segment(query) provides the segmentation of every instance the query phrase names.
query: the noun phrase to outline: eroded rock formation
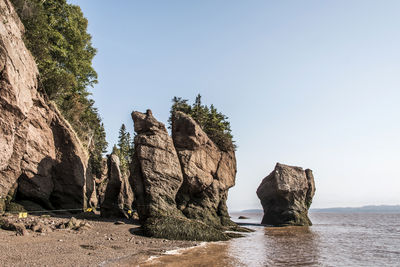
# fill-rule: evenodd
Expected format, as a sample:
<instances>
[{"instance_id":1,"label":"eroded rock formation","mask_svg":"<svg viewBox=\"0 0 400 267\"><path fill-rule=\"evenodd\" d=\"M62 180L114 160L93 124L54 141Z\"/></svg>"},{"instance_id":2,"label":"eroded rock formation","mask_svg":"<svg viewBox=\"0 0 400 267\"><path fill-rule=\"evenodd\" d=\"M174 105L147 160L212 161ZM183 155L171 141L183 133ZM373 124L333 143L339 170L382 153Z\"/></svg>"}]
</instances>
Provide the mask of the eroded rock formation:
<instances>
[{"instance_id":1,"label":"eroded rock formation","mask_svg":"<svg viewBox=\"0 0 400 267\"><path fill-rule=\"evenodd\" d=\"M183 177L183 184L177 195L178 208L189 218L202 220L208 224L221 225L230 225L231 223L227 210L226 202L228 191L235 184L236 168L236 161L234 151L225 152L220 150L209 138L196 122L188 115L182 112L176 112L173 117L172 122L172 136L181 166Z\"/></svg>"},{"instance_id":2,"label":"eroded rock formation","mask_svg":"<svg viewBox=\"0 0 400 267\"><path fill-rule=\"evenodd\" d=\"M227 190L235 184L236 164L234 152L221 152L200 128L194 120L182 113L177 113L173 120L173 139L169 136L165 126L154 118L150 110L145 113L133 112L132 116L136 133L135 142L135 153L132 160L131 180L135 191L136 205L140 219L147 234L153 236L172 239L210 240L228 240L228 235L223 232L225 226L237 226L229 220L226 206Z\"/></svg>"},{"instance_id":3,"label":"eroded rock formation","mask_svg":"<svg viewBox=\"0 0 400 267\"><path fill-rule=\"evenodd\" d=\"M156 120L149 109L146 113L132 112L132 118L134 122L134 129L137 134L135 137L135 151L132 163L133 168L132 173L132 181L135 192L137 210L141 221L144 222L150 217L165 216L179 216L175 201L176 195L183 182L183 178L179 161L172 139L169 135L164 125Z\"/></svg>"},{"instance_id":4,"label":"eroded rock formation","mask_svg":"<svg viewBox=\"0 0 400 267\"><path fill-rule=\"evenodd\" d=\"M315 193L315 187L314 178L311 170L309 169L304 170L300 167L294 167L277 163L273 172L264 178L257 190L257 194L260 200L264 210L264 216L262 220L262 224L279 226L292 225L313 225L308 217L308 211Z\"/></svg>"},{"instance_id":5,"label":"eroded rock formation","mask_svg":"<svg viewBox=\"0 0 400 267\"><path fill-rule=\"evenodd\" d=\"M88 155L71 127L63 118L54 105L49 102L39 91L38 78L38 71L35 61L22 40L24 28L13 8L9 0L0 0L0 211L4 209L7 196L13 193L19 198L33 200L47 208L85 208L93 190L93 180L88 169Z\"/></svg>"},{"instance_id":6,"label":"eroded rock formation","mask_svg":"<svg viewBox=\"0 0 400 267\"><path fill-rule=\"evenodd\" d=\"M101 217L124 217L129 218L129 213L127 212L132 210L133 197L133 193L127 177L123 175L120 170L120 161L117 155L111 154L108 158L108 179L107 188L106 188L103 202L101 204Z\"/></svg>"}]
</instances>

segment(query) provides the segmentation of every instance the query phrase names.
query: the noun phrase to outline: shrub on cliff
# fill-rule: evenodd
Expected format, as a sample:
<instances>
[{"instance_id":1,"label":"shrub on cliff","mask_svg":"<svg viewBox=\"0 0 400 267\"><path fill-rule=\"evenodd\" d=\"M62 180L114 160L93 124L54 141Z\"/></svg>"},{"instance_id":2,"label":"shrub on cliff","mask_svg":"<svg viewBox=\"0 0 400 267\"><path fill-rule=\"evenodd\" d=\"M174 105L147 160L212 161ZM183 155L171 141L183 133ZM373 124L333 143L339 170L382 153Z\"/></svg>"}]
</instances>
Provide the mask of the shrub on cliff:
<instances>
[{"instance_id":1,"label":"shrub on cliff","mask_svg":"<svg viewBox=\"0 0 400 267\"><path fill-rule=\"evenodd\" d=\"M174 97L172 100L173 103L171 107L170 113L170 117L168 121L171 127L173 113L174 114L177 110L183 112L191 116L199 125L208 136L221 150L226 151L234 150L236 149L231 132L230 124L227 116L217 111L213 104L209 107L201 104L201 96L202 95L198 94L195 101L192 105L188 104L188 100L180 97Z\"/></svg>"},{"instance_id":2,"label":"shrub on cliff","mask_svg":"<svg viewBox=\"0 0 400 267\"><path fill-rule=\"evenodd\" d=\"M102 153L105 152L107 145L104 128L97 110L94 106L94 101L89 98L90 93L87 88L97 83L97 74L92 66L92 60L96 53L96 49L91 45L91 37L87 30L88 21L83 15L81 9L77 6L69 4L64 0L11 0L17 12L25 27L25 43L35 58L39 71L42 90L46 93L50 100L55 102L63 115L70 123L83 143L90 152L92 169L96 173L100 173Z\"/></svg>"}]
</instances>

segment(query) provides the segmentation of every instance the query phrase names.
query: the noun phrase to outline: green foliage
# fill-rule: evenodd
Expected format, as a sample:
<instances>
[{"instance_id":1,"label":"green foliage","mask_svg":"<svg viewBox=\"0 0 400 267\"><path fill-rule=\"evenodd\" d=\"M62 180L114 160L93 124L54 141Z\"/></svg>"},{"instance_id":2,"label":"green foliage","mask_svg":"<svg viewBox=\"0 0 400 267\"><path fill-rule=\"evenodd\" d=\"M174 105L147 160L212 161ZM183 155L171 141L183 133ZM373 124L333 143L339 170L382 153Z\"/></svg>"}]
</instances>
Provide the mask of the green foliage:
<instances>
[{"instance_id":1,"label":"green foliage","mask_svg":"<svg viewBox=\"0 0 400 267\"><path fill-rule=\"evenodd\" d=\"M217 111L213 104L209 107L201 104L201 96L202 95L198 94L193 104L189 105L187 100L180 97L174 97L172 100L173 103L170 112L170 116L168 121L171 128L173 114L177 111L183 112L191 116L200 126L209 137L220 149L224 151L235 150L236 146L234 143L229 121L228 122L228 117Z\"/></svg>"},{"instance_id":2,"label":"green foliage","mask_svg":"<svg viewBox=\"0 0 400 267\"><path fill-rule=\"evenodd\" d=\"M25 43L37 62L40 75L41 88L50 100L54 101L63 115L70 123L83 143L90 152L92 168L95 174L100 174L102 153L104 153L107 146L104 128L97 110L94 106L94 101L88 98L90 94L88 87L93 86L97 81L97 74L92 66L92 60L96 53L96 49L91 45L91 36L87 31L88 21L84 17L80 7L68 4L66 0L11 0L25 27Z\"/></svg>"},{"instance_id":3,"label":"green foliage","mask_svg":"<svg viewBox=\"0 0 400 267\"><path fill-rule=\"evenodd\" d=\"M87 88L97 82L97 75L91 64L92 60L96 53L96 49L92 47L90 34L87 33L87 28L88 22L81 10L78 6L67 4L66 0L12 0L13 3L26 29L25 36L27 46L35 58L39 68L44 88L51 100L57 100L62 101L65 95L71 93L77 93L88 96Z\"/></svg>"},{"instance_id":4,"label":"green foliage","mask_svg":"<svg viewBox=\"0 0 400 267\"><path fill-rule=\"evenodd\" d=\"M113 149L113 153L117 154L120 160L120 167L121 171L124 175L128 175L129 173L129 167L133 153L134 147L133 143L133 139L131 137L129 132L127 132L126 127L123 123L119 131L118 146L118 147L114 145Z\"/></svg>"}]
</instances>

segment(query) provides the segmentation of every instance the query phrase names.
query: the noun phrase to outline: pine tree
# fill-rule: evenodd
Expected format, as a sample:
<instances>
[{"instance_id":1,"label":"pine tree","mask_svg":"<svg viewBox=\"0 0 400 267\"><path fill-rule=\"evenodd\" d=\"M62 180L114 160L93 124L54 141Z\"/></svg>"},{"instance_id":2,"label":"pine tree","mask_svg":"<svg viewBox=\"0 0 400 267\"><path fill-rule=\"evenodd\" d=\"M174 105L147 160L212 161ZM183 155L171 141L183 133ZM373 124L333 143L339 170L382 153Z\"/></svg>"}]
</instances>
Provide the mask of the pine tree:
<instances>
[{"instance_id":1,"label":"pine tree","mask_svg":"<svg viewBox=\"0 0 400 267\"><path fill-rule=\"evenodd\" d=\"M131 157L132 147L131 148L132 143L131 139L130 134L131 133L127 132L126 127L123 123L119 131L118 148L118 155L120 159L120 164L121 172L126 175L129 173L129 165L131 161Z\"/></svg>"},{"instance_id":2,"label":"pine tree","mask_svg":"<svg viewBox=\"0 0 400 267\"><path fill-rule=\"evenodd\" d=\"M168 120L169 126L170 124L169 128L173 127L172 126L172 120L173 114L177 111L181 111L187 114L192 114L192 109L190 105L186 103L189 101L185 99L183 99L180 97L174 97L172 100L172 104L170 112L170 116Z\"/></svg>"},{"instance_id":3,"label":"pine tree","mask_svg":"<svg viewBox=\"0 0 400 267\"><path fill-rule=\"evenodd\" d=\"M203 106L201 102L201 96L199 93L196 97L195 101L192 106L191 113L190 112L191 115L200 126L204 129L207 119L207 115L209 112L209 110L207 106Z\"/></svg>"},{"instance_id":4,"label":"pine tree","mask_svg":"<svg viewBox=\"0 0 400 267\"><path fill-rule=\"evenodd\" d=\"M224 151L235 150L236 146L234 143L229 121L227 116L217 111L213 104L209 107L202 104L201 100L201 96L199 93L196 97L195 102L191 105L188 104L188 100L184 99L180 97L174 97L172 100L173 103L171 107L169 120L170 128L172 127L172 118L174 113L178 111L184 112L192 117L209 137L220 149Z\"/></svg>"}]
</instances>

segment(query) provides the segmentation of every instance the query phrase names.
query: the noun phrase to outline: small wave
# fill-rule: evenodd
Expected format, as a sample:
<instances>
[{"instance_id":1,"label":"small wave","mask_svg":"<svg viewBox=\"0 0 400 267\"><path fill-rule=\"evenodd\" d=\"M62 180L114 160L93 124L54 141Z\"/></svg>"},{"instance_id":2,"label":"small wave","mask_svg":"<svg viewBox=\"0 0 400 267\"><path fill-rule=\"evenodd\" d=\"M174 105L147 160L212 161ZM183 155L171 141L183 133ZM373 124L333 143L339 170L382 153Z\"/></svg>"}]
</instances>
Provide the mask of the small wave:
<instances>
[{"instance_id":1,"label":"small wave","mask_svg":"<svg viewBox=\"0 0 400 267\"><path fill-rule=\"evenodd\" d=\"M163 256L168 255L180 255L189 250L206 246L208 243L212 243L210 242L202 242L199 244L194 246L182 248L172 249L174 250L168 250L163 253L160 255L154 255L149 257L145 262L146 263L150 263L157 260L158 259Z\"/></svg>"},{"instance_id":2,"label":"small wave","mask_svg":"<svg viewBox=\"0 0 400 267\"><path fill-rule=\"evenodd\" d=\"M207 242L202 242L198 245L184 248L175 249L173 250L169 250L163 253L163 255L177 255L181 254L185 251L195 248L198 248L203 247L207 245Z\"/></svg>"}]
</instances>

